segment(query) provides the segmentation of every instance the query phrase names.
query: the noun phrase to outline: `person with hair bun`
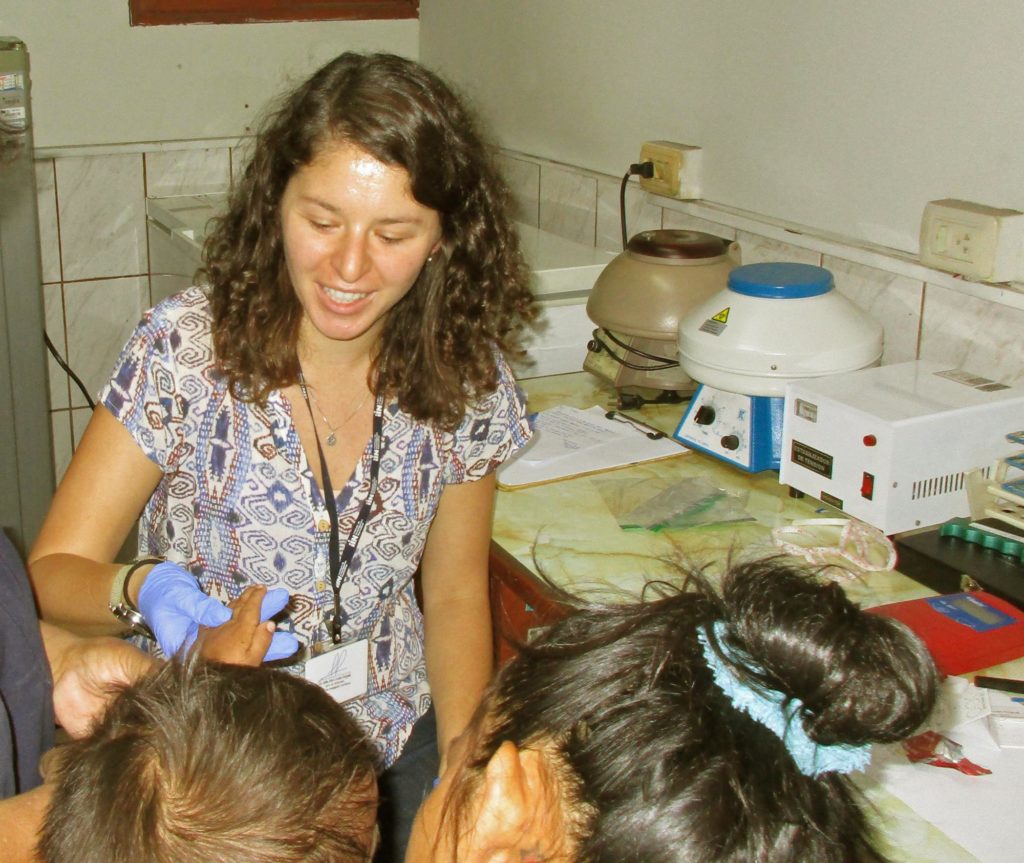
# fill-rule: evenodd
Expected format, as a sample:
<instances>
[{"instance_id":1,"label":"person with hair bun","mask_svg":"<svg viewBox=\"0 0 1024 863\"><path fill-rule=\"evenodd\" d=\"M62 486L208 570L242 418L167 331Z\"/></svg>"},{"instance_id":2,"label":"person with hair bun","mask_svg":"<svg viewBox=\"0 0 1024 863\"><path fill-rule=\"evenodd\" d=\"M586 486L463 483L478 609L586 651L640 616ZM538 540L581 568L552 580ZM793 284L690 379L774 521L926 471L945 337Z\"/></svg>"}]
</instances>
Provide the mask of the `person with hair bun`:
<instances>
[{"instance_id":1,"label":"person with hair bun","mask_svg":"<svg viewBox=\"0 0 1024 863\"><path fill-rule=\"evenodd\" d=\"M683 590L665 587L660 598L629 605L583 605L539 636L497 674L472 724L453 750L447 771L417 817L406 860L468 863L496 859L605 863L840 863L883 860L858 794L846 775L869 764L871 743L896 741L910 735L927 718L936 697L937 673L925 645L899 622L859 610L836 583L825 583L777 558L731 567L717 591L701 573L688 575Z\"/></svg>"},{"instance_id":2,"label":"person with hair bun","mask_svg":"<svg viewBox=\"0 0 1024 863\"><path fill-rule=\"evenodd\" d=\"M230 615L225 605L253 583L267 587L262 613L277 624L266 658L284 660L343 702L376 747L381 778L383 859L401 859L409 824L438 770L439 757L468 722L493 671L487 569L496 468L530 439L526 408L509 367L537 310L512 217L511 197L470 110L442 79L415 61L388 54L344 53L284 94L258 130L250 156L205 244L202 283L148 310L119 358L30 555L31 573L44 619L95 632L124 632L127 626L153 638L167 656L188 647L201 627L222 624ZM113 562L140 512L139 560ZM413 586L419 573L422 613ZM291 598L281 615L282 590Z\"/></svg>"}]
</instances>

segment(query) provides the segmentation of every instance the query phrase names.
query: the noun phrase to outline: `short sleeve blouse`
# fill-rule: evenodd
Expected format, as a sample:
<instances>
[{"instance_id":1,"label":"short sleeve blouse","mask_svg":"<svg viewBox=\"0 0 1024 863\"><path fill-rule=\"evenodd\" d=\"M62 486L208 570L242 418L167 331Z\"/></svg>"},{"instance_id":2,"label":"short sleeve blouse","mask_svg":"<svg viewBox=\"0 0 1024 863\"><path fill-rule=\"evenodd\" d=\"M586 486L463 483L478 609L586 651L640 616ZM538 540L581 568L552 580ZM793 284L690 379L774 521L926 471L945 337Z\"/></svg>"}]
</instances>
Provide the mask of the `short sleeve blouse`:
<instances>
[{"instance_id":1,"label":"short sleeve blouse","mask_svg":"<svg viewBox=\"0 0 1024 863\"><path fill-rule=\"evenodd\" d=\"M214 366L209 300L199 288L191 288L148 311L119 357L112 380L99 395L102 403L127 429L143 451L165 474L141 515L139 549L177 563L194 573L205 591L227 602L249 585L283 586L293 594L288 613L278 628L293 632L314 655L331 645L323 614L334 606L328 567L328 514L293 425L289 401L277 390L271 393L264 408L235 399ZM528 441L530 433L523 398L504 359L499 357L498 389L471 405L455 433L443 432L411 418L392 403L384 407L384 443L377 496L341 593L344 639L366 637L370 641L369 695L346 705L380 749L384 768L395 761L415 721L430 704L423 650L423 625L412 582L444 486L483 478ZM369 488L369 447L337 498L341 537L347 537Z\"/></svg>"}]
</instances>

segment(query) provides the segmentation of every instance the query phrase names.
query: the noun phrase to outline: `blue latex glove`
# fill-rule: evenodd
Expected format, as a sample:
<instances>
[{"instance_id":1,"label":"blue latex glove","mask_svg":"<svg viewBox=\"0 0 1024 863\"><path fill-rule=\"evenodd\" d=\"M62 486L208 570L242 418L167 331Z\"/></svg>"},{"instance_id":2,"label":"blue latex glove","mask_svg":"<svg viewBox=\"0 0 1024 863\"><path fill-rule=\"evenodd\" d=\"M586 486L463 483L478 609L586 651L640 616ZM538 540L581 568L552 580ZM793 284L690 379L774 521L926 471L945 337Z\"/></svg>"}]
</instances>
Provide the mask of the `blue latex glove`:
<instances>
[{"instance_id":1,"label":"blue latex glove","mask_svg":"<svg viewBox=\"0 0 1024 863\"><path fill-rule=\"evenodd\" d=\"M139 592L139 609L153 633L164 654L170 657L189 649L196 640L200 625L215 628L231 619L231 611L218 600L205 594L194 577L179 565L165 561L153 567L146 577ZM289 633L275 632L263 661L279 659L292 655L298 648L298 641ZM261 605L261 620L265 621L282 610L289 600L289 594L283 587L267 590Z\"/></svg>"}]
</instances>

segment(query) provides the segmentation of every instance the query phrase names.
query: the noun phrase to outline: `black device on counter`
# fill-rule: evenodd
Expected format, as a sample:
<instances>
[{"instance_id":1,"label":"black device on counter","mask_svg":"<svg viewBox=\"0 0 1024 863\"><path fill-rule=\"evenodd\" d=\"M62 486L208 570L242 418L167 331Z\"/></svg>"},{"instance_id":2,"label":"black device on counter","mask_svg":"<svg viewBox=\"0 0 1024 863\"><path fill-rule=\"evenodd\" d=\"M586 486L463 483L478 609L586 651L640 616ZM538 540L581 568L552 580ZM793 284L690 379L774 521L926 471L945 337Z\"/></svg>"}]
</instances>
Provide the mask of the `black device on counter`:
<instances>
[{"instance_id":1,"label":"black device on counter","mask_svg":"<svg viewBox=\"0 0 1024 863\"><path fill-rule=\"evenodd\" d=\"M898 568L900 572L940 593L945 594L980 588L1024 610L1024 561L1018 556L1003 553L998 550L953 534L945 525L921 532L895 536L895 542L898 554Z\"/></svg>"}]
</instances>

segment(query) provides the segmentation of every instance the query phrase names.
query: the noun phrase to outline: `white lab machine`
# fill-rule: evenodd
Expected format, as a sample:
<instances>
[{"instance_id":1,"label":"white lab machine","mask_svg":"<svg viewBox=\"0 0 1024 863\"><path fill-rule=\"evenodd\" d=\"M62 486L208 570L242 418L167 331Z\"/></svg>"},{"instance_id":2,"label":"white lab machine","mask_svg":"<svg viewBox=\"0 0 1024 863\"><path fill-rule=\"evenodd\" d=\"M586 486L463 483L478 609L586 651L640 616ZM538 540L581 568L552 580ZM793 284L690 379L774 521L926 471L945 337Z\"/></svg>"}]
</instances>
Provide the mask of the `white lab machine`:
<instances>
[{"instance_id":1,"label":"white lab machine","mask_svg":"<svg viewBox=\"0 0 1024 863\"><path fill-rule=\"evenodd\" d=\"M918 360L792 383L786 386L780 481L836 507L889 534L935 525L970 513L964 477L971 470L984 469L1018 449L1005 435L1024 426L1024 386L1010 386L936 362Z\"/></svg>"},{"instance_id":2,"label":"white lab machine","mask_svg":"<svg viewBox=\"0 0 1024 863\"><path fill-rule=\"evenodd\" d=\"M560 237L547 231L519 223L517 226L524 256L533 276L533 287L541 308L538 330L529 334L525 345L530 362L515 368L518 379L523 379L581 371L587 356L593 325L586 311L588 299L598 277L613 258L614 254Z\"/></svg>"},{"instance_id":3,"label":"white lab machine","mask_svg":"<svg viewBox=\"0 0 1024 863\"><path fill-rule=\"evenodd\" d=\"M692 309L680 322L678 350L682 369L700 384L674 435L675 439L749 472L780 468L783 395L789 382L845 372L878 363L882 350L882 327L834 288L833 275L825 268L799 263L759 263L737 267L728 274L728 286Z\"/></svg>"},{"instance_id":4,"label":"white lab machine","mask_svg":"<svg viewBox=\"0 0 1024 863\"><path fill-rule=\"evenodd\" d=\"M201 253L209 222L224 206L225 198L223 194L175 196L146 199L147 227L150 255L151 297L154 304L169 296L194 284L194 276L202 264Z\"/></svg>"},{"instance_id":5,"label":"white lab machine","mask_svg":"<svg viewBox=\"0 0 1024 863\"><path fill-rule=\"evenodd\" d=\"M538 330L528 336L526 345L529 362L515 368L519 379L581 371L594 325L586 314L586 303L595 281L614 254L577 243L528 225L518 224L523 253L531 270L534 289L542 307ZM224 194L148 198L147 206L151 263L152 298L156 302L193 284L193 277L201 264L201 252L209 222L225 205Z\"/></svg>"}]
</instances>

